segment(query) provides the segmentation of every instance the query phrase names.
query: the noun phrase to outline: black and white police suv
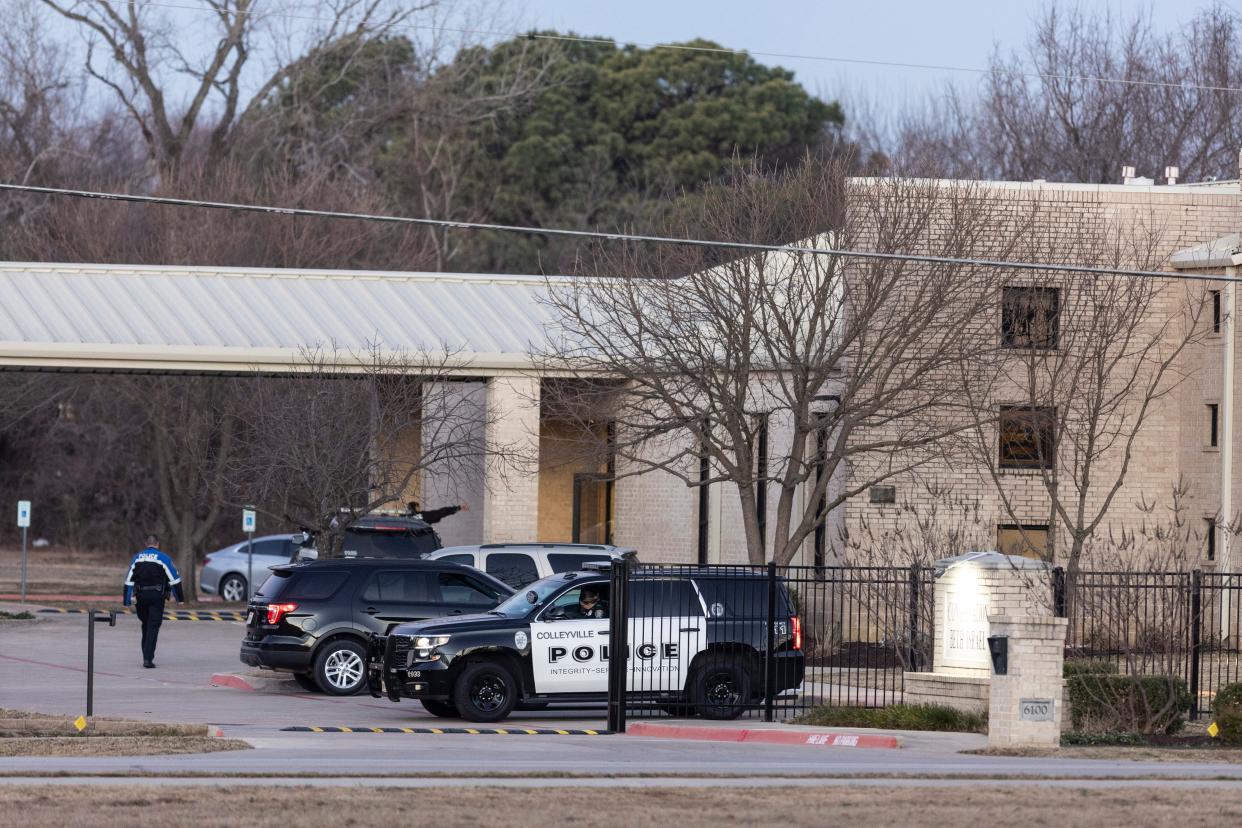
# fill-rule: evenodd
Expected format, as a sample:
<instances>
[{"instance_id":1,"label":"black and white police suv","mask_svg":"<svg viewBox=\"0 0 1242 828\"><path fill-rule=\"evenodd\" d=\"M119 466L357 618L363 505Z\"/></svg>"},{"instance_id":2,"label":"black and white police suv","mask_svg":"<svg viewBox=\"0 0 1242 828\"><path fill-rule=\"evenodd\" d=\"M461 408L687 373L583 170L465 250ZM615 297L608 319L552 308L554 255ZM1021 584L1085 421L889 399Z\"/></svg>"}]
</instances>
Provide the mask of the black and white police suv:
<instances>
[{"instance_id":1,"label":"black and white police suv","mask_svg":"<svg viewBox=\"0 0 1242 828\"><path fill-rule=\"evenodd\" d=\"M373 697L416 698L433 715L487 723L503 720L515 709L537 709L554 702L606 702L609 658L608 577L604 572L587 570L554 575L535 582L486 613L397 625L386 635L372 635L368 652L368 686ZM638 573L628 586L628 700L654 704L679 716L696 713L712 719L732 719L763 699L764 661L768 644L767 577L748 570L686 567L667 575ZM800 622L783 581L778 583L773 655L775 682L772 693L779 697L800 688L805 670Z\"/></svg>"}]
</instances>

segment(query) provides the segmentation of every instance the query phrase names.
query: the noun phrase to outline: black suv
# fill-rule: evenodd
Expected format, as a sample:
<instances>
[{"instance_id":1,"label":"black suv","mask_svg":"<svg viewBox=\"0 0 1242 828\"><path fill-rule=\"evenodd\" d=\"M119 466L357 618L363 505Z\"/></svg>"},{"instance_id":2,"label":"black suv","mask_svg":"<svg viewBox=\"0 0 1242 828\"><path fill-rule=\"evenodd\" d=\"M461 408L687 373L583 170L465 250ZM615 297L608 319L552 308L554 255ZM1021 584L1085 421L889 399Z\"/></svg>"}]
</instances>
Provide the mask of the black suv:
<instances>
[{"instance_id":1,"label":"black suv","mask_svg":"<svg viewBox=\"0 0 1242 828\"><path fill-rule=\"evenodd\" d=\"M360 691L365 683L364 648L371 633L385 633L398 624L428 618L471 614L490 609L513 594L511 587L472 568L446 562L400 559L360 558L313 561L271 567L272 573L249 603L246 634L239 655L244 664L293 673L301 687L344 696Z\"/></svg>"},{"instance_id":2,"label":"black suv","mask_svg":"<svg viewBox=\"0 0 1242 828\"><path fill-rule=\"evenodd\" d=\"M394 703L404 697L417 698L431 714L489 723L504 719L517 706L534 707L551 702L597 702L606 701L609 652L609 577L598 570L558 574L535 582L490 611L472 616L399 625L385 636L373 635L368 654L368 683L372 696L387 695ZM629 647L628 699L656 705L679 716L696 713L715 719L733 718L764 698L764 664L768 646L767 577L749 570L681 567L669 570L639 570L628 585ZM783 580L777 583L776 621L773 630L773 697L801 687L804 673L800 622Z\"/></svg>"}]
</instances>

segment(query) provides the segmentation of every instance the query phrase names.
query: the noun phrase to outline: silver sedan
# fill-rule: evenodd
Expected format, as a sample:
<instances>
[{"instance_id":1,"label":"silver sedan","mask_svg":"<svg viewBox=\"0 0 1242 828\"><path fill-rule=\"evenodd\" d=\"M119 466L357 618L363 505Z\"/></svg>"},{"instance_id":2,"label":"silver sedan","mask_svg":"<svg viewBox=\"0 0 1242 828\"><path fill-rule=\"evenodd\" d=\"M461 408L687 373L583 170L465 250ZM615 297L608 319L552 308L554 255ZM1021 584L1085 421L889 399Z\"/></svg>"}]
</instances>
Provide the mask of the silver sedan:
<instances>
[{"instance_id":1,"label":"silver sedan","mask_svg":"<svg viewBox=\"0 0 1242 828\"><path fill-rule=\"evenodd\" d=\"M247 600L249 594L248 581L247 541L243 540L209 554L204 560L199 577L199 589L206 594L218 594L227 602L241 602ZM289 562L294 548L293 543L294 535L284 534L255 537L253 544L253 579L256 586L261 586L268 575L268 568L273 565Z\"/></svg>"}]
</instances>

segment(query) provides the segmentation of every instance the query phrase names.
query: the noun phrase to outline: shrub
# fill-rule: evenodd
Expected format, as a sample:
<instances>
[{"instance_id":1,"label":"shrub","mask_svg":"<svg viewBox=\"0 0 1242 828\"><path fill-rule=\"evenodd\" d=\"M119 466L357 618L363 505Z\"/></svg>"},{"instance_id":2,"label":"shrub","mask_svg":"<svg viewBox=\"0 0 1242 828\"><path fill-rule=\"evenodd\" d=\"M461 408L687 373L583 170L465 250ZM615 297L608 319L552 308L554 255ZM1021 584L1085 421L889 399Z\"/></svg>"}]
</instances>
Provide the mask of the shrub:
<instances>
[{"instance_id":1,"label":"shrub","mask_svg":"<svg viewBox=\"0 0 1242 828\"><path fill-rule=\"evenodd\" d=\"M901 730L985 733L987 728L987 714L965 711L942 705L914 705L898 704L883 708L834 707L830 706L819 707L796 719L793 723L817 726L857 727Z\"/></svg>"},{"instance_id":2,"label":"shrub","mask_svg":"<svg viewBox=\"0 0 1242 828\"><path fill-rule=\"evenodd\" d=\"M1173 734L1181 728L1190 709L1191 701L1185 681L1176 676L1158 675L1127 676L1099 673L1085 673L1067 678L1073 729L1082 732L1128 732Z\"/></svg>"},{"instance_id":3,"label":"shrub","mask_svg":"<svg viewBox=\"0 0 1242 828\"><path fill-rule=\"evenodd\" d=\"M1216 723L1219 729L1218 737L1222 743L1233 745L1242 745L1242 683L1233 683L1227 685L1216 693L1213 705Z\"/></svg>"},{"instance_id":4,"label":"shrub","mask_svg":"<svg viewBox=\"0 0 1242 828\"><path fill-rule=\"evenodd\" d=\"M1148 744L1147 740L1142 734L1130 732L1102 733L1082 732L1073 731L1062 734L1061 739L1061 746L1142 746Z\"/></svg>"},{"instance_id":5,"label":"shrub","mask_svg":"<svg viewBox=\"0 0 1242 828\"><path fill-rule=\"evenodd\" d=\"M1117 663L1103 659L1076 659L1074 660L1066 660L1063 664L1063 677L1067 679L1077 675L1098 674L1116 674L1120 671Z\"/></svg>"}]
</instances>

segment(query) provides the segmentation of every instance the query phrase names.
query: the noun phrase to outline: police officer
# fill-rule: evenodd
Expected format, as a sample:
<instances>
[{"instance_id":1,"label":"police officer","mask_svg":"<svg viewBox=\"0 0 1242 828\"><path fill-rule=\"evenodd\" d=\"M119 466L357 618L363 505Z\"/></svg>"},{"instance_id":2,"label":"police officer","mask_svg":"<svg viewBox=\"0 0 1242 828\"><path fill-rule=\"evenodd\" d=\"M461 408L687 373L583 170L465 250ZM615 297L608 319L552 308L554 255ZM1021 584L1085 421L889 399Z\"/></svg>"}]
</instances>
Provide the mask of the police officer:
<instances>
[{"instance_id":1,"label":"police officer","mask_svg":"<svg viewBox=\"0 0 1242 828\"><path fill-rule=\"evenodd\" d=\"M133 600L137 606L136 613L141 623L142 633L141 645L144 668L155 668L153 660L162 619L166 595L171 590L178 603L184 603L181 579L171 558L159 548L160 543L157 535L151 534L145 538L146 547L133 556L125 581L124 594L124 605L128 607Z\"/></svg>"},{"instance_id":2,"label":"police officer","mask_svg":"<svg viewBox=\"0 0 1242 828\"><path fill-rule=\"evenodd\" d=\"M607 618L607 604L600 600L598 591L590 588L583 588L580 593L579 602L566 608L565 617L569 619L580 619Z\"/></svg>"},{"instance_id":3,"label":"police officer","mask_svg":"<svg viewBox=\"0 0 1242 828\"><path fill-rule=\"evenodd\" d=\"M412 501L407 504L411 517L422 520L428 524L433 524L460 511L470 511L467 504L454 505L423 511L417 501Z\"/></svg>"}]
</instances>

